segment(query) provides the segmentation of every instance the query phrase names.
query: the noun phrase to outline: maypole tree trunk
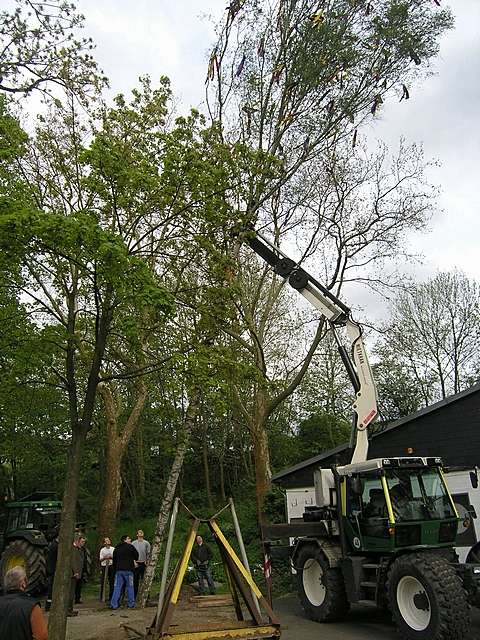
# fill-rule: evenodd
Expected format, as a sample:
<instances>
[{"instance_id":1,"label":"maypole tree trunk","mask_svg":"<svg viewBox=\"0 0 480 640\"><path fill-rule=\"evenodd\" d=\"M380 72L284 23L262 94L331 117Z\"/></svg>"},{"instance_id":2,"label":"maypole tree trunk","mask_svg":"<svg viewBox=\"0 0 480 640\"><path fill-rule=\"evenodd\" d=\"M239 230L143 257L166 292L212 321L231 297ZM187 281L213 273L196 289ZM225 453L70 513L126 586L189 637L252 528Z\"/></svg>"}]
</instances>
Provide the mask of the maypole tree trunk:
<instances>
[{"instance_id":1,"label":"maypole tree trunk","mask_svg":"<svg viewBox=\"0 0 480 640\"><path fill-rule=\"evenodd\" d=\"M146 568L139 600L144 608L147 602L159 557L166 527L174 499L178 481L182 468L190 437L200 406L200 390L196 387L191 395L189 404L185 416L181 437L170 472L157 520L156 528L152 546L150 560Z\"/></svg>"}]
</instances>

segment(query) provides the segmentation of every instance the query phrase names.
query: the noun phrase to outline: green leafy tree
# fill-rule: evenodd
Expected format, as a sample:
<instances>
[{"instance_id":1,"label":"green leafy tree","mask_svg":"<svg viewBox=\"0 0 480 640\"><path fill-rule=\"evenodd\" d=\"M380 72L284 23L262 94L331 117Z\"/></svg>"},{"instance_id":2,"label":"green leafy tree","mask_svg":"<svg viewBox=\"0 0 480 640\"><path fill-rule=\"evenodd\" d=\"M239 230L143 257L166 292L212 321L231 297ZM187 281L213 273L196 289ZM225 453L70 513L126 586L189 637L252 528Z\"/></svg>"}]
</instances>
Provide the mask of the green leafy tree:
<instances>
[{"instance_id":1,"label":"green leafy tree","mask_svg":"<svg viewBox=\"0 0 480 640\"><path fill-rule=\"evenodd\" d=\"M373 371L377 386L379 400L380 428L386 424L414 413L422 407L429 405L429 398L424 396L421 386L406 362L402 362L392 354L388 346L375 350L375 356L380 361L373 366Z\"/></svg>"},{"instance_id":2,"label":"green leafy tree","mask_svg":"<svg viewBox=\"0 0 480 640\"><path fill-rule=\"evenodd\" d=\"M273 3L248 1L232 3L219 29L220 35L211 55L207 78L210 113L213 120L220 123L224 137L244 141L253 148L262 150L279 161L282 170L273 182L252 173L246 208L252 215L271 199L272 195L279 197L279 189L316 158L325 153L325 145L343 138L352 142L355 130L377 113L386 99L397 96L409 97L408 89L437 53L439 36L453 24L449 11L430 4L411 0L398 1L384 0L372 4L366 1L354 2L347 0L313 3L307 0L293 3L288 0L277 0Z\"/></svg>"},{"instance_id":3,"label":"green leafy tree","mask_svg":"<svg viewBox=\"0 0 480 640\"><path fill-rule=\"evenodd\" d=\"M0 213L1 285L15 296L23 295L25 308L37 323L49 328L51 342L58 350L63 366L51 370L59 386L64 390L68 403L70 442L64 493L58 564L54 592L55 607L49 622L52 636L64 637L71 578L70 557L75 518L80 464L87 434L91 427L101 369L116 314L124 308L129 310L141 308L146 304L160 313L168 313L171 308L171 298L142 260L129 254L128 248L118 235L101 227L97 218L91 211L78 210L67 214L55 206L58 196L52 183L48 192L40 192L36 181L23 186L29 194L28 208L21 200L6 200ZM22 163L25 157L18 155L15 162ZM26 173L29 165L25 161L24 168Z\"/></svg>"},{"instance_id":4,"label":"green leafy tree","mask_svg":"<svg viewBox=\"0 0 480 640\"><path fill-rule=\"evenodd\" d=\"M394 269L389 279L383 267L408 254L404 238L410 229L423 229L429 218L434 191L424 185L422 153L417 149L401 147L397 156L390 158L383 146L374 155L337 146L311 172L313 179L299 212L293 209L290 201L274 205L278 214L270 240L292 256L292 249L284 249L295 242L298 248L293 256L330 290L340 297L349 282L382 290L398 282ZM244 375L237 387L237 401L253 441L259 510L271 476L268 439L269 421L285 400L299 388L313 362L321 360L321 384L316 385L317 401L313 393L306 401L315 404L310 410L315 411L322 396L325 412L345 410L345 393L336 393L338 370L343 370L333 339L326 343L328 328L323 320L318 321L318 314L304 310L297 294L286 290L285 281L271 273L270 268L256 260L249 249L237 249L235 254L238 264L235 283L238 292L232 301L236 312L235 323L222 323L221 327L238 345L243 355L244 368L248 369L248 385Z\"/></svg>"},{"instance_id":5,"label":"green leafy tree","mask_svg":"<svg viewBox=\"0 0 480 640\"><path fill-rule=\"evenodd\" d=\"M0 11L0 46L2 53L0 60L0 91L12 94L29 93L35 90L50 92L56 87L67 90L82 99L97 91L105 84L105 80L99 72L97 64L91 54L93 44L90 38L80 37L76 34L82 26L84 18L78 13L74 4L60 0L39 1L25 0L16 0L14 11Z\"/></svg>"},{"instance_id":6,"label":"green leafy tree","mask_svg":"<svg viewBox=\"0 0 480 640\"><path fill-rule=\"evenodd\" d=\"M385 329L382 352L402 366L415 381L421 393L425 404L459 392L475 382L478 378L479 364L477 347L480 334L479 312L480 304L480 292L478 283L458 271L440 273L425 283L413 285L399 295L393 303L390 318Z\"/></svg>"},{"instance_id":7,"label":"green leafy tree","mask_svg":"<svg viewBox=\"0 0 480 640\"><path fill-rule=\"evenodd\" d=\"M338 293L347 279L368 281L367 265L399 254L399 243L407 228L422 228L428 216L423 189L417 202L413 190L405 200L406 207L391 223L392 192L398 205L403 199L401 183L394 186L398 173L384 174L385 160L371 163L351 160L361 126L376 116L385 100L395 96L409 98L411 86L438 51L438 37L452 25L450 13L435 6L410 0L399 2L384 0L376 3L343 1L312 4L306 0L294 3L284 0L273 2L231 2L210 58L207 78L209 114L227 141L240 140L250 148L264 153L266 171L245 172L246 195L238 201L238 207L257 228L269 230L271 240L278 245L298 243L302 263L319 248L325 271L325 285ZM297 359L288 366L290 373L279 391L273 393L265 345L272 339L266 332L279 321L277 302L282 294L282 285L262 269L256 285L245 277L238 311L244 325L233 333L257 371L254 393L238 399L251 434L254 449L259 509L271 481L267 422L283 401L298 387L325 332L322 322ZM403 153L399 173L410 172ZM371 191L365 185L370 182L377 185ZM357 211L354 201L363 205Z\"/></svg>"},{"instance_id":8,"label":"green leafy tree","mask_svg":"<svg viewBox=\"0 0 480 640\"><path fill-rule=\"evenodd\" d=\"M348 441L350 436L350 426L347 421L339 417L323 412L319 412L310 416L298 425L298 443L301 459L312 457L335 447Z\"/></svg>"}]
</instances>

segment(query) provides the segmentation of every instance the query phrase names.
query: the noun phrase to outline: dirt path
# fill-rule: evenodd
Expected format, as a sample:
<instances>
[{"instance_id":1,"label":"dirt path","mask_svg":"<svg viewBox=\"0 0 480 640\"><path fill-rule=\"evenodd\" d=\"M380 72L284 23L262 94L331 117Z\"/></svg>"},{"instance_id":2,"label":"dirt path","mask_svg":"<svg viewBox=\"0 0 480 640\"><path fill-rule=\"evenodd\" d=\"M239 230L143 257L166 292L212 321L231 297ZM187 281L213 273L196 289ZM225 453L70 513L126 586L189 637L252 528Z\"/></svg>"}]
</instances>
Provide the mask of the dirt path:
<instances>
[{"instance_id":1,"label":"dirt path","mask_svg":"<svg viewBox=\"0 0 480 640\"><path fill-rule=\"evenodd\" d=\"M153 621L155 609L151 608L135 610L121 609L114 611L104 608L93 607L88 603L76 606L80 614L73 618L68 618L67 627L67 640L114 640L126 639L134 635L125 631L124 624L144 632Z\"/></svg>"},{"instance_id":2,"label":"dirt path","mask_svg":"<svg viewBox=\"0 0 480 640\"><path fill-rule=\"evenodd\" d=\"M121 608L113 612L103 604L95 600L86 600L84 604L75 606L80 615L68 619L67 628L67 640L117 640L134 638L135 634L126 630L124 624L143 633L153 622L156 611L155 605L144 609L135 609ZM236 618L233 606L212 607L198 609L190 602L190 598L196 592L184 586L171 623L180 626L185 624L192 623L192 616L194 616L195 623L201 625Z\"/></svg>"}]
</instances>

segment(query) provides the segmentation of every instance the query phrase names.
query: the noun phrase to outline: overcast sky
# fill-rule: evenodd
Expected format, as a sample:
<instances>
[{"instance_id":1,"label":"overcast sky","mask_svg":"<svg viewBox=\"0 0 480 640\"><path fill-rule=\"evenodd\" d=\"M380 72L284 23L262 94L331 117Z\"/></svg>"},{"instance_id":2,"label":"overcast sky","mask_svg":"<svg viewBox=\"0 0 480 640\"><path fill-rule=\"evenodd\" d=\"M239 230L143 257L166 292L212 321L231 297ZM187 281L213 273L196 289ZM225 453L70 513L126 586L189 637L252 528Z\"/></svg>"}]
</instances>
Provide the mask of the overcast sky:
<instances>
[{"instance_id":1,"label":"overcast sky","mask_svg":"<svg viewBox=\"0 0 480 640\"><path fill-rule=\"evenodd\" d=\"M479 239L480 228L480 0L450 0L456 20L456 28L443 37L440 57L435 64L436 75L411 90L411 99L398 104L389 102L381 113L381 117L367 132L369 138L379 137L395 147L401 134L410 142L423 142L426 158L437 158L442 166L429 174L430 180L441 187L440 213L432 220L432 233L411 239L415 250L425 255L424 265L416 270L417 278L425 278L439 270L458 268L480 281ZM86 33L92 36L97 45L96 56L106 74L110 79L113 92L129 92L141 74L149 74L154 80L163 75L169 75L175 95L187 106L202 106L207 57L215 38L213 24L223 13L229 2L218 0L78 0L78 8L86 17Z\"/></svg>"}]
</instances>

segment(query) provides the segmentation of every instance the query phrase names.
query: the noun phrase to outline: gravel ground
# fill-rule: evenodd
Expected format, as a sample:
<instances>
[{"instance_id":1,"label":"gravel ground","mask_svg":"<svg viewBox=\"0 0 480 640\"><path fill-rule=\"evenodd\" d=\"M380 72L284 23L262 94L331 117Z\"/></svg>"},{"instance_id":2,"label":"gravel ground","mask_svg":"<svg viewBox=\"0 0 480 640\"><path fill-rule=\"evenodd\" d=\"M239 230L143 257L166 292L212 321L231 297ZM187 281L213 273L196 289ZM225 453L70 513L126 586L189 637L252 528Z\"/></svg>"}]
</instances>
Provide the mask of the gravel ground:
<instances>
[{"instance_id":1,"label":"gravel ground","mask_svg":"<svg viewBox=\"0 0 480 640\"><path fill-rule=\"evenodd\" d=\"M399 640L398 635L388 612L381 611L372 606L354 606L347 619L342 623L320 624L307 620L303 615L297 597L293 595L276 599L274 608L281 621L282 627L282 640L358 640ZM88 602L78 606L79 616L68 619L67 640L126 640L135 636L127 633L123 626L125 624L144 632L153 622L155 611L154 607L136 610L120 609L114 612L95 601ZM188 601L192 593L187 588L177 607L172 622L179 626L194 622L200 626L203 623L215 622L235 618L233 607L221 607L197 609ZM474 609L472 613L472 625L470 633L464 640L480 640L480 610Z\"/></svg>"},{"instance_id":2,"label":"gravel ground","mask_svg":"<svg viewBox=\"0 0 480 640\"><path fill-rule=\"evenodd\" d=\"M80 615L68 619L67 626L67 640L126 640L131 636L124 629L125 624L144 632L153 622L156 611L155 605L144 609L133 609L121 608L115 611L110 610L107 606L95 600L87 599L84 604L75 606ZM172 623L179 626L193 622L206 624L235 618L233 607L217 607L198 609L188 600L197 592L189 587L183 587L181 597L173 616Z\"/></svg>"},{"instance_id":3,"label":"gravel ground","mask_svg":"<svg viewBox=\"0 0 480 640\"><path fill-rule=\"evenodd\" d=\"M345 621L338 623L322 624L316 623L305 618L302 613L302 609L296 596L287 596L277 600L274 605L282 623L282 640L401 640L392 622L390 613L371 606L354 605ZM480 640L480 611L472 608L472 625L470 633L464 640Z\"/></svg>"}]
</instances>

